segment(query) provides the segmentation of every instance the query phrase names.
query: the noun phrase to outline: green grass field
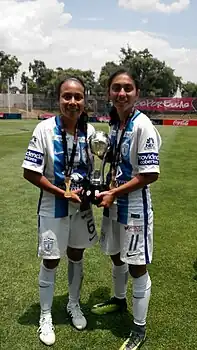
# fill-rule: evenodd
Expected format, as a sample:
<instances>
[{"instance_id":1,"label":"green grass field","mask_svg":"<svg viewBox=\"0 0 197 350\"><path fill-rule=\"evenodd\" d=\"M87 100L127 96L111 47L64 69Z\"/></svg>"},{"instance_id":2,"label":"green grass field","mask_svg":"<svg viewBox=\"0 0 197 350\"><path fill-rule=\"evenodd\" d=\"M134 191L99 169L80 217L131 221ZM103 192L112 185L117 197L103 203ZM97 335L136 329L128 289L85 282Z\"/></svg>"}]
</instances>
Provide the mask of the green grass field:
<instances>
[{"instance_id":1,"label":"green grass field","mask_svg":"<svg viewBox=\"0 0 197 350\"><path fill-rule=\"evenodd\" d=\"M196 159L197 139L197 127L159 127L163 142L161 153L161 175L159 181L152 185L152 193L155 216L155 229L154 233L155 241L154 260L149 269L152 280L152 295L148 318L148 339L141 349L146 350L197 350L197 209L196 186L197 163ZM36 333L39 316L39 303L37 282L39 269L39 261L36 255L37 239L37 222L36 211L39 192L36 188L23 179L21 165L32 131L37 121L12 121L0 120L0 176L1 180L0 201L0 221L1 243L0 247L1 265L0 324L1 350L32 350L46 349L44 345L40 344ZM132 316L131 311L131 281L128 289L129 312L124 315L97 316L90 313L90 309L93 304L109 297L111 292L111 264L109 258L100 253L98 245L85 252L85 274L81 302L88 320L88 328L82 332L78 332L70 325L64 309L67 299L67 280L66 263L62 259L58 272L53 309L54 321L56 329L56 343L52 348L58 350L118 350L124 339L129 333ZM95 209L96 220L99 229L102 212L101 209ZM98 124L97 128L108 128L103 124Z\"/></svg>"}]
</instances>

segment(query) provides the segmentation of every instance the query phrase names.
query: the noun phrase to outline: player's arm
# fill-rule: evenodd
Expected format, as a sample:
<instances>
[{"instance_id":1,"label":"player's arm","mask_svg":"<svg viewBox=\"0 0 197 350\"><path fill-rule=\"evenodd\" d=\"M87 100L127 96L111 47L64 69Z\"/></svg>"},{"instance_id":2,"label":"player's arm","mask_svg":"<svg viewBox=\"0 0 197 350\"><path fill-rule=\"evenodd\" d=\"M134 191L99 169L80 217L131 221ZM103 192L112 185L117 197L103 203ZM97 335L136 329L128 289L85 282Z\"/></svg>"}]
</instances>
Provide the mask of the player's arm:
<instances>
[{"instance_id":1,"label":"player's arm","mask_svg":"<svg viewBox=\"0 0 197 350\"><path fill-rule=\"evenodd\" d=\"M144 173L142 174L138 174L132 179L124 184L119 186L119 187L112 189L109 191L114 197L118 197L128 193L133 192L146 186L154 182L158 179L159 175L158 173Z\"/></svg>"},{"instance_id":2,"label":"player's arm","mask_svg":"<svg viewBox=\"0 0 197 350\"><path fill-rule=\"evenodd\" d=\"M24 168L24 175L23 173L24 178L34 185L40 188L41 189L51 193L58 197L63 198L64 198L65 191L52 184L46 177L41 174L41 173Z\"/></svg>"},{"instance_id":3,"label":"player's arm","mask_svg":"<svg viewBox=\"0 0 197 350\"><path fill-rule=\"evenodd\" d=\"M161 138L157 130L149 120L138 127L137 136L137 161L138 173L133 179L122 185L117 188L111 190L114 196L117 197L137 190L154 182L158 179L160 171L159 166L159 149L161 145Z\"/></svg>"},{"instance_id":4,"label":"player's arm","mask_svg":"<svg viewBox=\"0 0 197 350\"><path fill-rule=\"evenodd\" d=\"M139 128L137 136L138 140L137 157L138 170L138 174L133 178L129 181L122 185L116 188L111 189L110 191L103 192L98 196L106 196L100 206L110 206L113 202L115 198L135 191L144 187L154 182L158 179L160 170L159 169L159 157L158 153L161 145L161 139L159 134L152 124L153 123L148 123L148 125L144 125Z\"/></svg>"},{"instance_id":5,"label":"player's arm","mask_svg":"<svg viewBox=\"0 0 197 350\"><path fill-rule=\"evenodd\" d=\"M44 170L46 163L46 157L47 153L45 145L45 141L43 133L39 124L38 124L34 131L28 147L22 167L24 168L24 175L23 173L24 178L34 185L60 198L64 198L65 191L52 184L44 175ZM80 202L80 198L76 195L79 191L73 191L68 199L75 201Z\"/></svg>"},{"instance_id":6,"label":"player's arm","mask_svg":"<svg viewBox=\"0 0 197 350\"><path fill-rule=\"evenodd\" d=\"M40 188L41 189L46 191L56 196L57 197L66 199L65 198L65 191L52 184L46 177L39 173L28 169L24 169L24 178L34 185ZM74 202L81 202L80 198L78 197L78 193L82 192L81 191L81 189L80 189L69 192L71 193L66 198Z\"/></svg>"}]
</instances>

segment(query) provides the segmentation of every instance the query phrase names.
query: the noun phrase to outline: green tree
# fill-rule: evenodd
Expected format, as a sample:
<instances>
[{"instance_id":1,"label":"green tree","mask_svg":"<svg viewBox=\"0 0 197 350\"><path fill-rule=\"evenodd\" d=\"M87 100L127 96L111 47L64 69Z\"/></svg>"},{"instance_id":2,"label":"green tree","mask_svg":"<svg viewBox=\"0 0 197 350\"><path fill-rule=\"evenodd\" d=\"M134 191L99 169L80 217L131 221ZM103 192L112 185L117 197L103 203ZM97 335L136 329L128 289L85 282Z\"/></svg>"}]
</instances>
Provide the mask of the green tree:
<instances>
[{"instance_id":1,"label":"green tree","mask_svg":"<svg viewBox=\"0 0 197 350\"><path fill-rule=\"evenodd\" d=\"M164 61L160 61L151 54L147 48L143 50L138 52L132 49L128 46L127 48L121 48L120 66L123 66L130 71L134 78L138 79L140 84L141 96L161 96L165 97L174 95L177 89L177 87L180 83L181 79L180 77L175 76L173 68L168 67Z\"/></svg>"},{"instance_id":2,"label":"green tree","mask_svg":"<svg viewBox=\"0 0 197 350\"><path fill-rule=\"evenodd\" d=\"M106 95L107 87L107 83L110 75L114 73L120 66L112 61L108 62L106 62L104 66L101 69L101 70L98 81L97 85L95 87L95 92L99 92L99 95Z\"/></svg>"},{"instance_id":3,"label":"green tree","mask_svg":"<svg viewBox=\"0 0 197 350\"><path fill-rule=\"evenodd\" d=\"M77 77L81 78L84 83L86 88L86 92L88 92L88 94L92 94L95 84L95 74L92 70L84 71L77 69L70 68L66 69L62 69L60 66L53 71L53 75L52 79L48 82L48 91L50 91L50 96L55 97L56 95L57 87L60 81L63 79L71 77Z\"/></svg>"},{"instance_id":4,"label":"green tree","mask_svg":"<svg viewBox=\"0 0 197 350\"><path fill-rule=\"evenodd\" d=\"M192 82L188 81L189 82L184 83L182 86L183 95L186 97L197 97L197 84L196 84Z\"/></svg>"},{"instance_id":5,"label":"green tree","mask_svg":"<svg viewBox=\"0 0 197 350\"><path fill-rule=\"evenodd\" d=\"M20 80L22 87L21 92L24 93L25 93L26 89L26 82L28 85L28 93L32 94L36 94L38 91L38 87L36 83L37 82L34 82L32 78L28 77L24 71L21 76L21 82Z\"/></svg>"},{"instance_id":6,"label":"green tree","mask_svg":"<svg viewBox=\"0 0 197 350\"><path fill-rule=\"evenodd\" d=\"M46 95L50 95L51 91L51 89L49 92L49 86L51 81L54 77L54 71L51 69L47 68L44 62L39 60L34 60L32 64L31 62L29 65L29 71L32 75L31 79L37 86L37 93L43 93Z\"/></svg>"},{"instance_id":7,"label":"green tree","mask_svg":"<svg viewBox=\"0 0 197 350\"><path fill-rule=\"evenodd\" d=\"M99 78L98 83L95 90L104 95L106 94L107 86L107 82L110 75L114 73L117 69L121 68L125 68L132 74L134 78L138 80L140 84L141 96L173 96L181 82L181 78L176 76L173 69L167 66L165 62L161 61L156 58L150 53L148 49L145 49L141 51L134 51L131 47L127 46L126 48L121 48L120 52L120 56L119 63L117 64L113 62L108 62L101 68L101 72Z\"/></svg>"},{"instance_id":8,"label":"green tree","mask_svg":"<svg viewBox=\"0 0 197 350\"><path fill-rule=\"evenodd\" d=\"M9 80L10 85L14 80L18 72L21 65L21 63L16 56L11 56L10 54L6 54L4 51L0 51L0 92L7 92L7 80Z\"/></svg>"}]
</instances>

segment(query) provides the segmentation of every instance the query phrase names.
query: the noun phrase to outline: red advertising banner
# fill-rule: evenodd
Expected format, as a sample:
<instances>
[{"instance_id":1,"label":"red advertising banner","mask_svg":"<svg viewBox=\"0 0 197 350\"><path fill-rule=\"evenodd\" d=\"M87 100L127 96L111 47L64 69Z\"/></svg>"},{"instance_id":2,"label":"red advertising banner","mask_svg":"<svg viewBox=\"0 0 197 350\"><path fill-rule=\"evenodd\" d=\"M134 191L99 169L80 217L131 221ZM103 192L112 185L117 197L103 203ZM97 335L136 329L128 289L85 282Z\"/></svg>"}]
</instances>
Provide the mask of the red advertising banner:
<instances>
[{"instance_id":1,"label":"red advertising banner","mask_svg":"<svg viewBox=\"0 0 197 350\"><path fill-rule=\"evenodd\" d=\"M163 123L163 125L179 126L197 126L197 120L189 119L191 120L185 120L178 119L174 120L168 119L165 120L164 118Z\"/></svg>"},{"instance_id":2,"label":"red advertising banner","mask_svg":"<svg viewBox=\"0 0 197 350\"><path fill-rule=\"evenodd\" d=\"M4 118L4 113L0 113L0 118Z\"/></svg>"},{"instance_id":3,"label":"red advertising banner","mask_svg":"<svg viewBox=\"0 0 197 350\"><path fill-rule=\"evenodd\" d=\"M136 108L142 111L152 111L161 113L168 112L197 112L197 98L153 98L148 99L144 98L145 99L140 99L135 103Z\"/></svg>"}]
</instances>

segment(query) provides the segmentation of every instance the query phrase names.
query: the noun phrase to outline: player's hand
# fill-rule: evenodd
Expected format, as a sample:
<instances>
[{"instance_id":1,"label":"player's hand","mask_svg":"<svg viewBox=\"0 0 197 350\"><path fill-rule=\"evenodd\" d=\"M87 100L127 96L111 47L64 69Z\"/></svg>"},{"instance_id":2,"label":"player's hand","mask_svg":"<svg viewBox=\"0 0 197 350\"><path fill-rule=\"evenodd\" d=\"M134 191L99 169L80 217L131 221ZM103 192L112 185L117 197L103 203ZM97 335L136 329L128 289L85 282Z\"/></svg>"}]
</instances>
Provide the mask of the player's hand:
<instances>
[{"instance_id":1,"label":"player's hand","mask_svg":"<svg viewBox=\"0 0 197 350\"><path fill-rule=\"evenodd\" d=\"M75 190L74 190L69 193L70 194L65 194L64 197L68 199L68 200L73 202L76 203L81 203L81 200L79 196L82 190L82 188L79 189Z\"/></svg>"},{"instance_id":2,"label":"player's hand","mask_svg":"<svg viewBox=\"0 0 197 350\"><path fill-rule=\"evenodd\" d=\"M115 199L115 196L109 191L103 191L105 192L101 192L97 194L96 195L96 199L97 197L100 201L98 205L96 206L100 207L109 208L113 203Z\"/></svg>"}]
</instances>

